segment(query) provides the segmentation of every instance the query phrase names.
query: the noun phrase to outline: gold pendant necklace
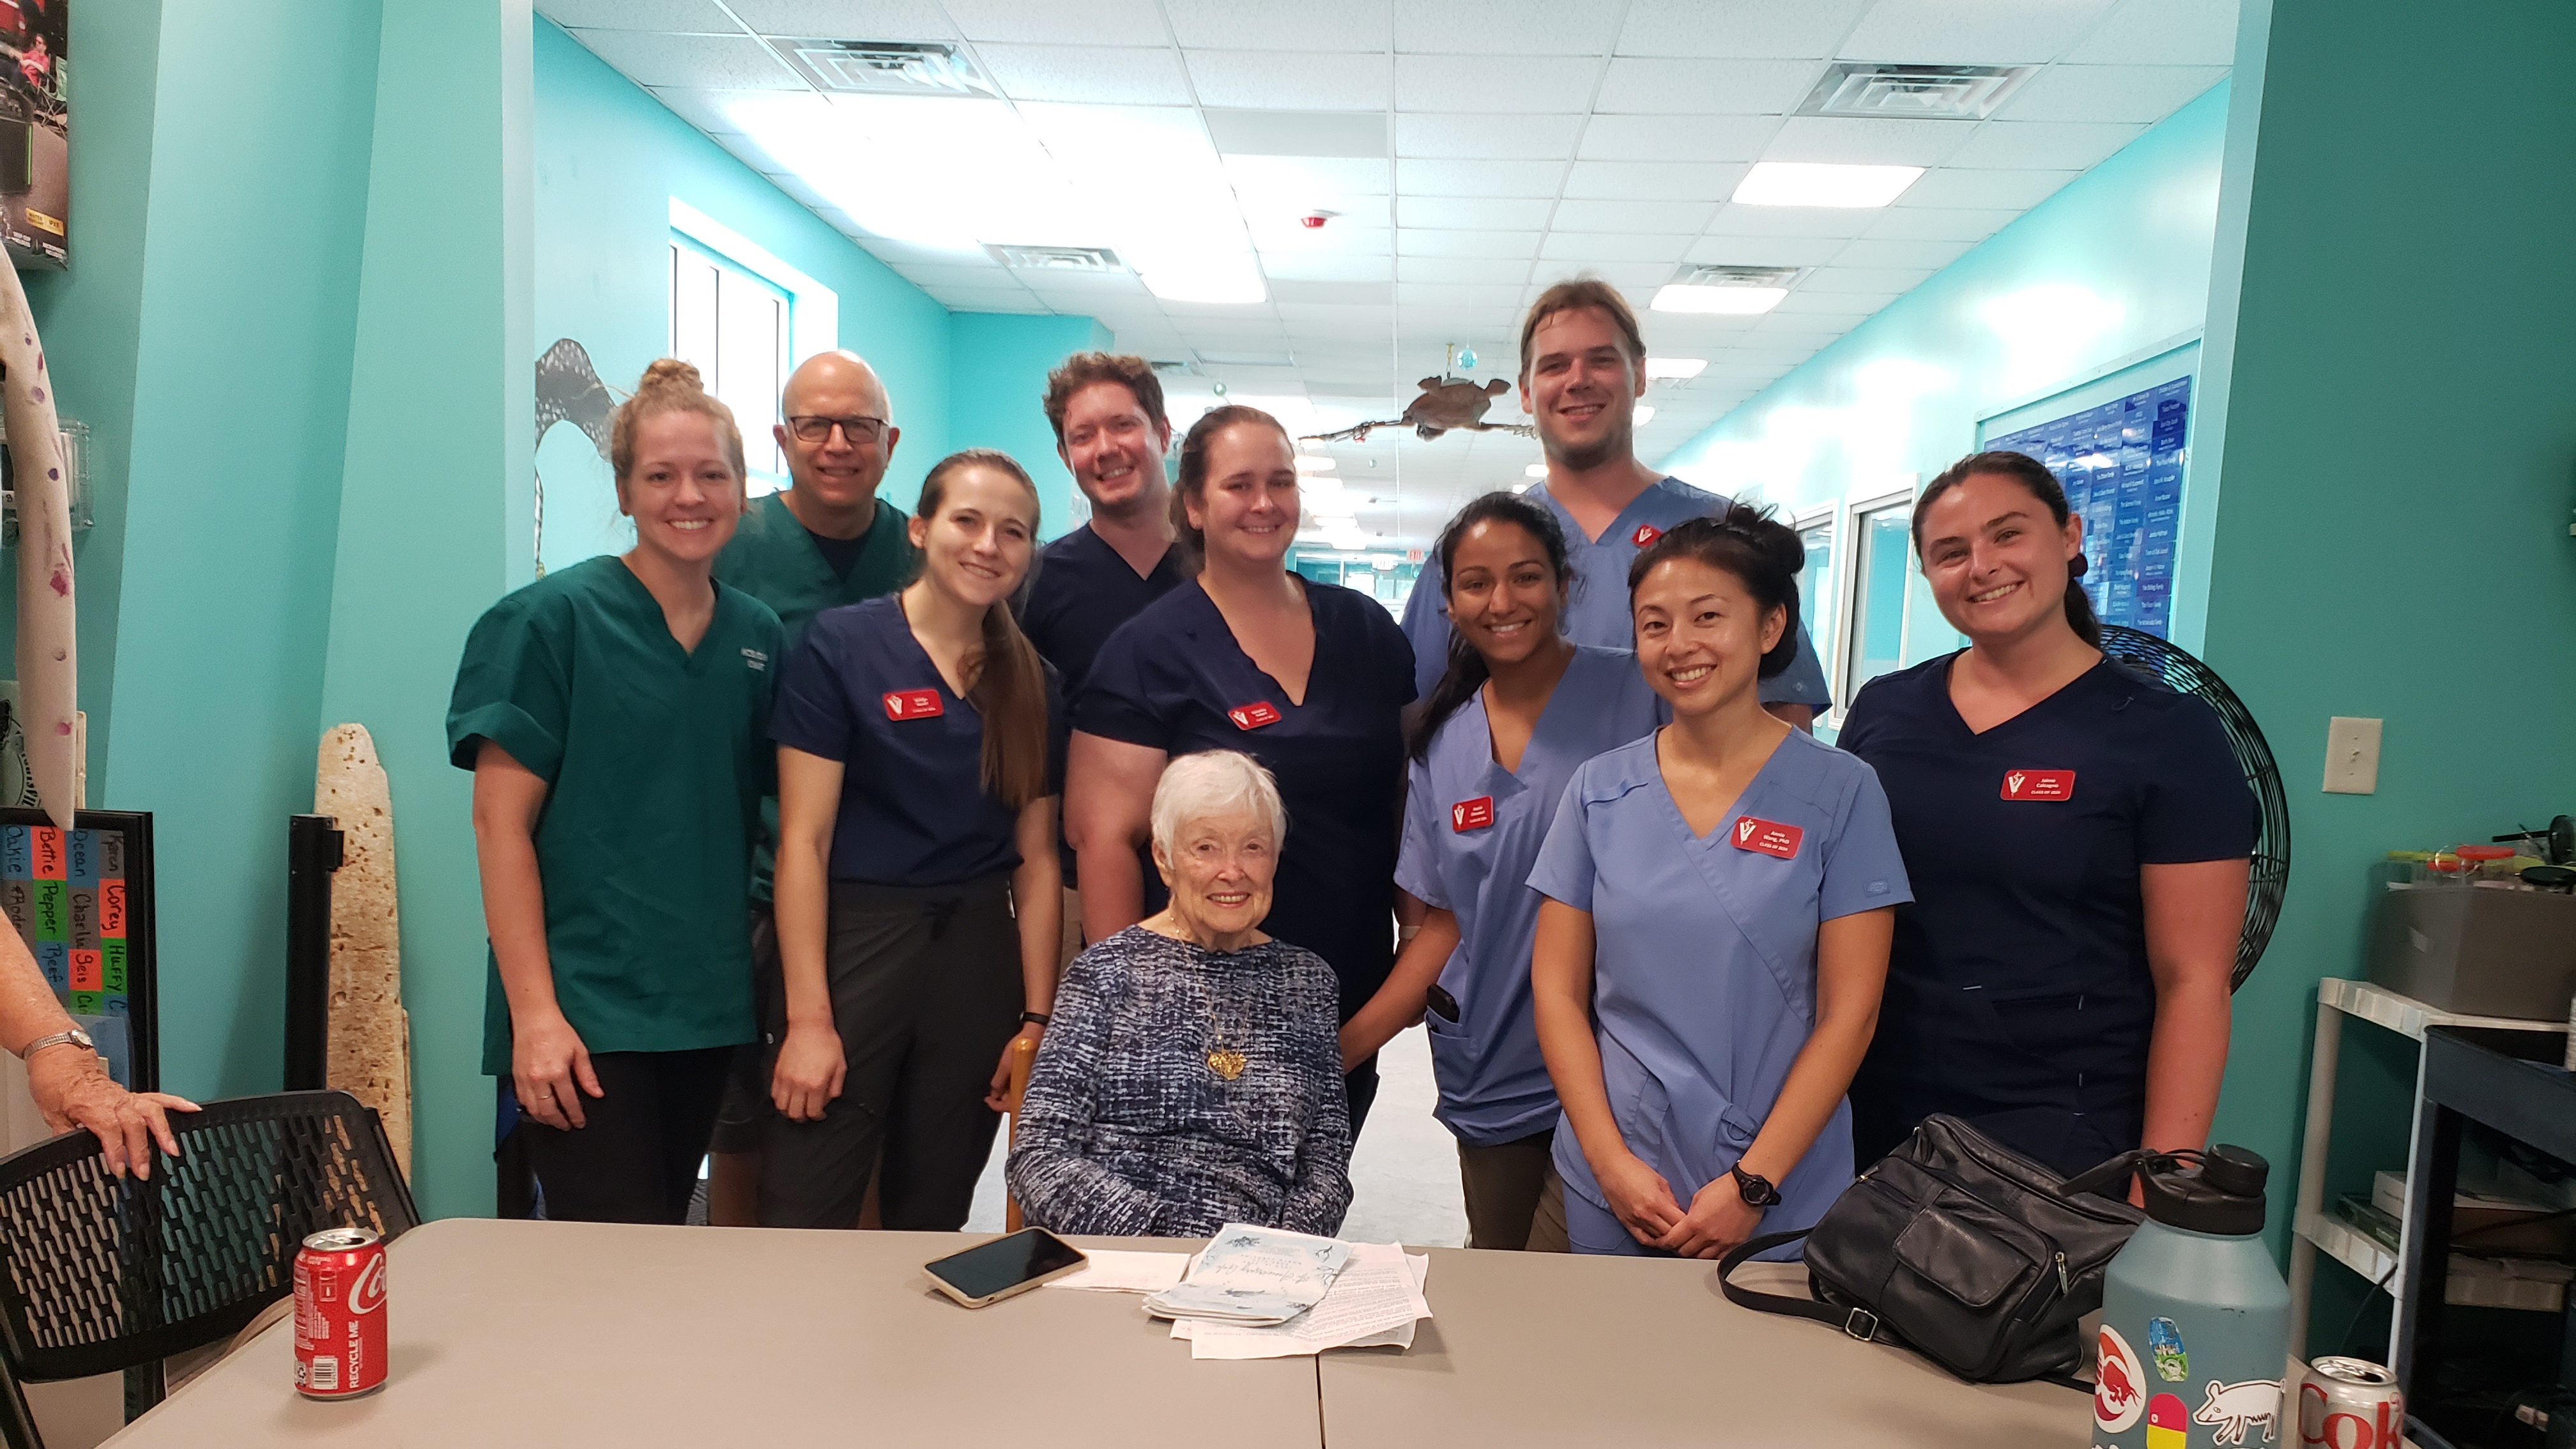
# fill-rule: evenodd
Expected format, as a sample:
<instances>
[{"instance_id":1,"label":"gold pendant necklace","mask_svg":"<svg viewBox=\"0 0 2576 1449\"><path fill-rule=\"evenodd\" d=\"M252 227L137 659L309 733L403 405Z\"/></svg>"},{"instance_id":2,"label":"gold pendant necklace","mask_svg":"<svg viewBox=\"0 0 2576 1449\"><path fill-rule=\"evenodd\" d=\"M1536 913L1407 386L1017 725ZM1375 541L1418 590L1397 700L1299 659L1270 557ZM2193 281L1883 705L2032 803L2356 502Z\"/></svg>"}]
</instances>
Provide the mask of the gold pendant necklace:
<instances>
[{"instance_id":1,"label":"gold pendant necklace","mask_svg":"<svg viewBox=\"0 0 2576 1449\"><path fill-rule=\"evenodd\" d=\"M1247 1065L1245 1054L1240 1051L1220 1047L1208 1053L1206 1059L1209 1069L1221 1079L1230 1082L1240 1077Z\"/></svg>"}]
</instances>

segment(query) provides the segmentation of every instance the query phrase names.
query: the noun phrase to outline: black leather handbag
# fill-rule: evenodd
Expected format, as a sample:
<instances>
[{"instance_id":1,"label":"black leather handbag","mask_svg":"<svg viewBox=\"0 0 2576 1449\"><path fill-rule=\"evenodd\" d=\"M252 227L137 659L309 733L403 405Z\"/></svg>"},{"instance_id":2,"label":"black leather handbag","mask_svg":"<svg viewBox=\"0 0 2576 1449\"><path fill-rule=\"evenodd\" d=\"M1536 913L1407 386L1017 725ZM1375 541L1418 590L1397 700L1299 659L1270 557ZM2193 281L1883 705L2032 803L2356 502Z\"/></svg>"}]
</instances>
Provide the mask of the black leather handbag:
<instances>
[{"instance_id":1,"label":"black leather handbag","mask_svg":"<svg viewBox=\"0 0 2576 1449\"><path fill-rule=\"evenodd\" d=\"M1815 1319L1864 1341L1896 1341L1970 1383L2045 1379L2090 1390L2066 1375L2086 1357L2077 1322L2102 1304L2104 1270L2143 1216L2126 1203L2084 1192L2067 1195L2057 1174L1989 1139L1958 1118L1929 1117L1903 1146L1861 1174L1809 1231L1758 1236L1724 1256L1722 1276L1757 1254L1803 1238L1813 1300L1754 1291L1720 1280L1729 1300L1759 1311Z\"/></svg>"}]
</instances>

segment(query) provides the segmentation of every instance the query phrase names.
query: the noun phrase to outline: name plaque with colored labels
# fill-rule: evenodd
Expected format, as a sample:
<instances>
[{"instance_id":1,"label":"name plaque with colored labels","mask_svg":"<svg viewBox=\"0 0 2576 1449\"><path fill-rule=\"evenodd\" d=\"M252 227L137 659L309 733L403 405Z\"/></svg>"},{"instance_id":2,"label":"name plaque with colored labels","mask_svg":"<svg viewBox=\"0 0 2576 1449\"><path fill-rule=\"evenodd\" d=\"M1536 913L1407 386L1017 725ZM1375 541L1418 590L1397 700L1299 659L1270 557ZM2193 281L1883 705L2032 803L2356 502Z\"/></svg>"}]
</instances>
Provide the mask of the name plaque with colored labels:
<instances>
[{"instance_id":1,"label":"name plaque with colored labels","mask_svg":"<svg viewBox=\"0 0 2576 1449\"><path fill-rule=\"evenodd\" d=\"M944 706L938 691L930 688L885 693L882 700L885 715L889 720L896 721L941 717L944 713Z\"/></svg>"},{"instance_id":2,"label":"name plaque with colored labels","mask_svg":"<svg viewBox=\"0 0 2576 1449\"><path fill-rule=\"evenodd\" d=\"M77 811L73 829L58 829L40 810L0 810L0 905L59 1001L94 1041L112 1076L131 1091L153 1090L158 1081L152 1026L154 990L149 814Z\"/></svg>"},{"instance_id":3,"label":"name plaque with colored labels","mask_svg":"<svg viewBox=\"0 0 2576 1449\"><path fill-rule=\"evenodd\" d=\"M1228 718L1240 729L1248 731L1279 722L1282 716L1276 707L1265 701L1257 701L1250 704L1235 707L1227 711Z\"/></svg>"},{"instance_id":4,"label":"name plaque with colored labels","mask_svg":"<svg viewBox=\"0 0 2576 1449\"><path fill-rule=\"evenodd\" d=\"M2002 776L2000 798L2008 801L2061 802L2071 800L2075 788L2076 771L2063 769L2012 769Z\"/></svg>"},{"instance_id":5,"label":"name plaque with colored labels","mask_svg":"<svg viewBox=\"0 0 2576 1449\"><path fill-rule=\"evenodd\" d=\"M1492 826L1495 819L1493 798L1489 795L1458 802L1453 805L1451 812L1453 832L1462 833Z\"/></svg>"}]
</instances>

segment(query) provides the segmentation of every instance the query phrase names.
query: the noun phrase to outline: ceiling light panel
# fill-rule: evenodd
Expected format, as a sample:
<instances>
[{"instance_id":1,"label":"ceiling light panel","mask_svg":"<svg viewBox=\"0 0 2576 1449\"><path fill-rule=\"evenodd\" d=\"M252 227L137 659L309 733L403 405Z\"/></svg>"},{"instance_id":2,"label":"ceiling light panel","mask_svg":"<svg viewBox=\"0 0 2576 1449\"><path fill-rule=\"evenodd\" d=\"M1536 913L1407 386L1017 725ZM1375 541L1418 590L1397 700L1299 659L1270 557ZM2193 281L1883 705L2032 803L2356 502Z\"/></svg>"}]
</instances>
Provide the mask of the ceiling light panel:
<instances>
[{"instance_id":1,"label":"ceiling light panel","mask_svg":"<svg viewBox=\"0 0 2576 1449\"><path fill-rule=\"evenodd\" d=\"M1734 115L1776 115L1793 109L1813 85L1814 62L1797 60L1694 60L1621 57L1611 60L1593 108L1597 114Z\"/></svg>"},{"instance_id":2,"label":"ceiling light panel","mask_svg":"<svg viewBox=\"0 0 2576 1449\"><path fill-rule=\"evenodd\" d=\"M1758 206L1844 208L1874 208L1889 205L1924 173L1922 166L1850 165L1765 161L1754 166L1731 199L1739 205Z\"/></svg>"}]
</instances>

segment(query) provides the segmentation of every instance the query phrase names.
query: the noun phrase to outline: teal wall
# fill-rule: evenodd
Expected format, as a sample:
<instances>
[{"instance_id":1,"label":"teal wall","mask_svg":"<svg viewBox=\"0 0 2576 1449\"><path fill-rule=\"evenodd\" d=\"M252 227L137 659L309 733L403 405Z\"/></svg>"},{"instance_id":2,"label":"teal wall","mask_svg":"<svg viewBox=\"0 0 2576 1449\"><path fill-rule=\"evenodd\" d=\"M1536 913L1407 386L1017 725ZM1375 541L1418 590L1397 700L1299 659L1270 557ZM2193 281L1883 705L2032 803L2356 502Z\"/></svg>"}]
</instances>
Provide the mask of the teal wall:
<instances>
[{"instance_id":1,"label":"teal wall","mask_svg":"<svg viewBox=\"0 0 2576 1449\"><path fill-rule=\"evenodd\" d=\"M1075 486L1055 451L1055 436L1042 411L1046 373L1075 351L1108 349L1113 341L1110 330L1088 317L961 313L955 315L949 437L953 448L976 446L999 448L1022 462L1039 487L1042 535L1052 537L1065 533L1074 519ZM939 453L911 453L913 485Z\"/></svg>"},{"instance_id":2,"label":"teal wall","mask_svg":"<svg viewBox=\"0 0 2576 1449\"><path fill-rule=\"evenodd\" d=\"M2568 721L2576 716L2576 540L2567 532L2576 498L2576 234L2576 116L2546 94L2482 85L2502 56L2530 75L2576 67L2576 9L2541 0L2433 12L2396 0L2248 0L2237 68L2263 76L2229 133L2221 256L2242 255L2241 288L2214 289L2207 374L2226 378L2223 435L2204 439L2194 488L2216 485L2205 654L2262 718L2287 782L2296 849L2286 911L2265 963L2238 997L2238 1032L2219 1129L2281 1163L2294 1162L2316 978L2361 973L2368 867L2383 850L2478 839L2576 806L2576 764ZM2385 719L2378 792L2364 797L2320 793L2327 717L2341 714ZM2349 77L2404 72L2425 95L2479 94L2479 104L2440 112L2352 106ZM2340 1156L2328 1200L2402 1157L2404 1124L2385 1115L2351 1124L2394 1145Z\"/></svg>"}]
</instances>

